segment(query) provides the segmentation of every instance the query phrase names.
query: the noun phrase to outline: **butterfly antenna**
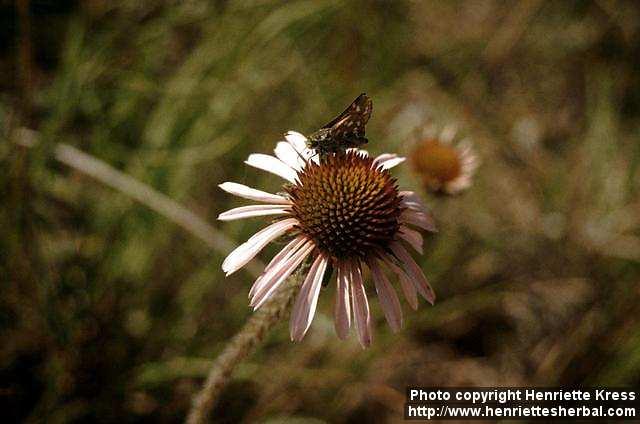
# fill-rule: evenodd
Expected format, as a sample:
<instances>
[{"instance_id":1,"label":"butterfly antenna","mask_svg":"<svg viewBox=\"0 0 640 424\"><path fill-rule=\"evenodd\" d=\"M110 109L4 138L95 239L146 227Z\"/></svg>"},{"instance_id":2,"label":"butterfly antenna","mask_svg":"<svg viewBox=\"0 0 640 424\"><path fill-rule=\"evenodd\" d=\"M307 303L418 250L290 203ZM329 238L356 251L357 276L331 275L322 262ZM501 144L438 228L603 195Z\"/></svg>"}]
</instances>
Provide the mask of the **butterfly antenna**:
<instances>
[{"instance_id":1,"label":"butterfly antenna","mask_svg":"<svg viewBox=\"0 0 640 424\"><path fill-rule=\"evenodd\" d=\"M308 162L308 158L307 160L298 150L294 148L295 151L299 158L304 162L305 165L305 167Z\"/></svg>"}]
</instances>

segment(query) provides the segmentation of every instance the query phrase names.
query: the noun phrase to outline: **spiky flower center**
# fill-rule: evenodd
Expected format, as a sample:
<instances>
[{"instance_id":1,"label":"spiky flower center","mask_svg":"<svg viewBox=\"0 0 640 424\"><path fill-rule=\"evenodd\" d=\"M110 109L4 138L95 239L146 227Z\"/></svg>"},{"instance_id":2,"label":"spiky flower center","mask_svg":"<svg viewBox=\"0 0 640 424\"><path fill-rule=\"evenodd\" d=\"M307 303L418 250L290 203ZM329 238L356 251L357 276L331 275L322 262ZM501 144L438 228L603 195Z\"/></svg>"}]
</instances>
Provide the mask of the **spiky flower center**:
<instances>
[{"instance_id":1,"label":"spiky flower center","mask_svg":"<svg viewBox=\"0 0 640 424\"><path fill-rule=\"evenodd\" d=\"M443 184L453 180L460 176L462 169L460 155L456 148L448 144L443 143L436 139L426 139L417 145L411 156L411 161L414 168L423 178L425 182L437 184Z\"/></svg>"},{"instance_id":2,"label":"spiky flower center","mask_svg":"<svg viewBox=\"0 0 640 424\"><path fill-rule=\"evenodd\" d=\"M291 186L287 190L293 203L293 213L299 222L300 231L313 240L318 248L333 259L340 259L355 257L364 257L376 249L384 249L393 239L399 227L398 219L402 209L400 205L401 201L395 181L388 171L374 167L372 158L352 152L344 154L327 156L318 164L310 161L299 175L299 184Z\"/></svg>"}]
</instances>

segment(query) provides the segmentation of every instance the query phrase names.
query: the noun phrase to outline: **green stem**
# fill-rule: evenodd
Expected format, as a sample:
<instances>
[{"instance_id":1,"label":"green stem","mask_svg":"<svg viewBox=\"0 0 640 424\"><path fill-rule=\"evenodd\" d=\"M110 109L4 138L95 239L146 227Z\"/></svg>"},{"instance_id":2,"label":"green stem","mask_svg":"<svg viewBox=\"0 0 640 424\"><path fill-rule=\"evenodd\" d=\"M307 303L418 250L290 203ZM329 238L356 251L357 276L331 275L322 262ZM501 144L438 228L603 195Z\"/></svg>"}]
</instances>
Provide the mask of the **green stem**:
<instances>
[{"instance_id":1,"label":"green stem","mask_svg":"<svg viewBox=\"0 0 640 424\"><path fill-rule=\"evenodd\" d=\"M209 422L208 417L213 406L220 393L229 380L235 367L244 359L253 352L258 345L275 325L290 306L301 280L302 272L297 272L255 313L251 316L243 328L235 335L215 361L202 388L194 400L186 421L187 424L199 424Z\"/></svg>"}]
</instances>

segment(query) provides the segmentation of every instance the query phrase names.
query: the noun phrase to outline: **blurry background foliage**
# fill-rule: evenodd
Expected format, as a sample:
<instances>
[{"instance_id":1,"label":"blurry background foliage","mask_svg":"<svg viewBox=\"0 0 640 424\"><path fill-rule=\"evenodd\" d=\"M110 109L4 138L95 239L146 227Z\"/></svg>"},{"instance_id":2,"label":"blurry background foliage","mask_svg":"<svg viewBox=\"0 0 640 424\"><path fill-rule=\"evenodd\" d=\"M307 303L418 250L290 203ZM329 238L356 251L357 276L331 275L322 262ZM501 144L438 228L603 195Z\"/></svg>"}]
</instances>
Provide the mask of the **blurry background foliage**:
<instances>
[{"instance_id":1,"label":"blurry background foliage","mask_svg":"<svg viewBox=\"0 0 640 424\"><path fill-rule=\"evenodd\" d=\"M363 352L354 339L339 342L332 328L333 286L324 290L314 324L303 343L291 344L284 323L238 371L213 416L219 422L347 422L400 420L406 385L640 385L640 208L638 168L640 157L640 8L635 0L561 1L518 0L414 1L105 1L1 0L0 165L0 412L8 420L63 422L82 420L181 421L212 360L250 314L246 297L253 276L243 271L225 280L219 268L226 248L213 248L139 202L54 160L57 143L72 145L180 202L237 243L265 224L260 220L216 223L217 213L244 203L220 192L217 183L236 181L267 190L278 190L278 181L242 165L250 152L269 152L285 130L313 131L365 90L374 100L374 113L368 127L371 153L410 151L411 132L428 118L439 125L455 124L474 141L483 164L470 191L456 198L434 198L422 192L436 214L440 232L428 238L422 265L439 295L438 303L407 313L404 331L391 335L370 286L376 331L373 347ZM31 150L17 145L23 127L37 132L40 143ZM407 166L395 172L403 186L421 190Z\"/></svg>"}]
</instances>

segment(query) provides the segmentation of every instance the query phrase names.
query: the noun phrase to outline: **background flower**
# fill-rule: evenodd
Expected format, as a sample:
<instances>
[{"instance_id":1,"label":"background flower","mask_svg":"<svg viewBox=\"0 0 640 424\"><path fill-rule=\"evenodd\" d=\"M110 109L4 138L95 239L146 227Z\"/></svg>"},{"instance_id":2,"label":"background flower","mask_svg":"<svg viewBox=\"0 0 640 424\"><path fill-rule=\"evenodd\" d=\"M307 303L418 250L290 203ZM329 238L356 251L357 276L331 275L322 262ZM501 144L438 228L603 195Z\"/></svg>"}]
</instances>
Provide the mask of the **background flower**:
<instances>
[{"instance_id":1,"label":"background flower","mask_svg":"<svg viewBox=\"0 0 640 424\"><path fill-rule=\"evenodd\" d=\"M456 132L455 127L446 127L441 131L437 131L433 126L426 126L419 134L409 155L412 168L421 180L425 189L439 193L450 194L457 194L470 187L479 161L473 150L470 140L466 139L455 142Z\"/></svg>"}]
</instances>

